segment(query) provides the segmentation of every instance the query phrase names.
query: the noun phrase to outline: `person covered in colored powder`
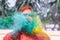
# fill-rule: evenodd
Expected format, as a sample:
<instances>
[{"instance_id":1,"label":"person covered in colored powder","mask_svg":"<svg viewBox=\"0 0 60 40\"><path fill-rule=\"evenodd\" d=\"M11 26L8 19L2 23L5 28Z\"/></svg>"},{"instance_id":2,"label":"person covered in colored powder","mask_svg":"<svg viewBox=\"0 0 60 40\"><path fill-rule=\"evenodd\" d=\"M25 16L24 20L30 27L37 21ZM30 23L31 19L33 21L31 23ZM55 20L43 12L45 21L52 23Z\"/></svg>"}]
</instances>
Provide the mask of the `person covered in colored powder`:
<instances>
[{"instance_id":1,"label":"person covered in colored powder","mask_svg":"<svg viewBox=\"0 0 60 40\"><path fill-rule=\"evenodd\" d=\"M13 32L10 33L5 36L3 40L50 40L49 36L43 31L41 20L40 21L39 15L38 15L34 12L32 10L31 6L25 6L19 10L22 12L15 12L13 16L14 22L13 27L15 27L13 31Z\"/></svg>"}]
</instances>

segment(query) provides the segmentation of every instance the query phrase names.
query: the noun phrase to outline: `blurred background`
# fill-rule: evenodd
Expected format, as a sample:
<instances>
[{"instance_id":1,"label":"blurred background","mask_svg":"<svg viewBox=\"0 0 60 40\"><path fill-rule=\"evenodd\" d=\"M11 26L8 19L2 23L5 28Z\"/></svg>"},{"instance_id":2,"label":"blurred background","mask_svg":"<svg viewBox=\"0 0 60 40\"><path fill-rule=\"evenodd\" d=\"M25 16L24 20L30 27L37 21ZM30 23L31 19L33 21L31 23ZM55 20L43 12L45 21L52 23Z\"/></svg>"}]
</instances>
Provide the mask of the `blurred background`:
<instances>
[{"instance_id":1,"label":"blurred background","mask_svg":"<svg viewBox=\"0 0 60 40\"><path fill-rule=\"evenodd\" d=\"M24 5L31 5L33 9L33 11L37 12L37 13L39 13L40 16L40 19L41 19L43 26L43 27L45 30L48 30L51 31L52 30L52 31L59 31L60 30L60 0L0 0L0 29L12 29L12 27L9 27L11 24L9 24L8 25L4 23L5 21L4 21L4 17L5 19L9 19L10 23L12 20L9 19L10 16L13 15L14 12L20 9L20 8L22 8ZM7 22L8 23L8 22ZM12 23L13 24L13 23ZM3 25L3 26L2 26ZM9 26L8 26L9 25Z\"/></svg>"}]
</instances>

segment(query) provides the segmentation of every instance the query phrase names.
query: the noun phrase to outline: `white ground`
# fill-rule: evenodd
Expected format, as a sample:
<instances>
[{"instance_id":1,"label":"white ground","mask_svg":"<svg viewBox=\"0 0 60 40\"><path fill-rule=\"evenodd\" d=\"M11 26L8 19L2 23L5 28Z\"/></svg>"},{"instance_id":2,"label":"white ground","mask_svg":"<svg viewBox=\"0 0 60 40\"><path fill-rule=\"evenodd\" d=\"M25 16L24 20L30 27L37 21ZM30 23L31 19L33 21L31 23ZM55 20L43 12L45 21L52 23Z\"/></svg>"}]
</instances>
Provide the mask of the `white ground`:
<instances>
[{"instance_id":1,"label":"white ground","mask_svg":"<svg viewBox=\"0 0 60 40\"><path fill-rule=\"evenodd\" d=\"M51 40L60 40L60 31L44 31L50 36ZM12 31L13 30L0 30L0 40L3 40L3 37L8 33Z\"/></svg>"}]
</instances>

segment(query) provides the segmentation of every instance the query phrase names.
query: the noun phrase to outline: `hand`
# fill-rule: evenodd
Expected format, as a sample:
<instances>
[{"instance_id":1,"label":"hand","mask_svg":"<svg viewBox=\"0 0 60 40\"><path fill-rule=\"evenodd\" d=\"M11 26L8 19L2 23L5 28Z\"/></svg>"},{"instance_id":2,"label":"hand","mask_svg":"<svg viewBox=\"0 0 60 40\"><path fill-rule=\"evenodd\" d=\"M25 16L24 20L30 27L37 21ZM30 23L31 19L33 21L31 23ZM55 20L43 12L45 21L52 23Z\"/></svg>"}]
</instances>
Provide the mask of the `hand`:
<instances>
[{"instance_id":1,"label":"hand","mask_svg":"<svg viewBox=\"0 0 60 40\"><path fill-rule=\"evenodd\" d=\"M32 21L32 17L30 16L29 15L28 20L31 22Z\"/></svg>"}]
</instances>

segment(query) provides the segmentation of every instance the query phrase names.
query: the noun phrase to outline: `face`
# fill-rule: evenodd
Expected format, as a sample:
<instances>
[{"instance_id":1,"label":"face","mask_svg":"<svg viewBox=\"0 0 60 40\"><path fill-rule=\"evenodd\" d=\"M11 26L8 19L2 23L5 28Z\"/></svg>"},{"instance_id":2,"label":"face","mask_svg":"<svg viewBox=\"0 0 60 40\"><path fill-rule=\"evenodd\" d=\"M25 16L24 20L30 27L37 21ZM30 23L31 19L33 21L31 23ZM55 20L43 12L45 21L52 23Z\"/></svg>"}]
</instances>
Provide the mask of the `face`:
<instances>
[{"instance_id":1,"label":"face","mask_svg":"<svg viewBox=\"0 0 60 40\"><path fill-rule=\"evenodd\" d=\"M30 14L32 12L30 11L32 10L28 9L24 11L23 10L23 14ZM32 17L30 15L28 18L30 22L32 21Z\"/></svg>"}]
</instances>

